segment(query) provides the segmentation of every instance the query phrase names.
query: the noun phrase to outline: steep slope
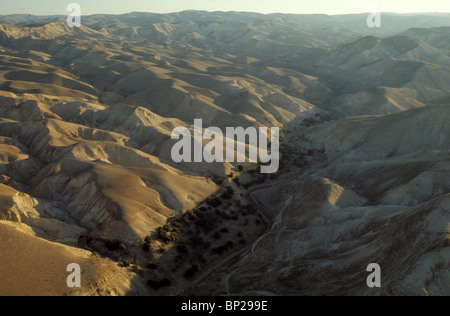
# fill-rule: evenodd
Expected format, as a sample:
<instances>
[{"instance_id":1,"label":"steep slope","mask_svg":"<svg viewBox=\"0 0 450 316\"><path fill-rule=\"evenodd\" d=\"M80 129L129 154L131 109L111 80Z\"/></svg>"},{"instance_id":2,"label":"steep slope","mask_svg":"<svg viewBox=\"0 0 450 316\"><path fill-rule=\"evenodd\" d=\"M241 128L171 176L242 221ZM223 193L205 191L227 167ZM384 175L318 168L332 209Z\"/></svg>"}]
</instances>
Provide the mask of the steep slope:
<instances>
[{"instance_id":1,"label":"steep slope","mask_svg":"<svg viewBox=\"0 0 450 316\"><path fill-rule=\"evenodd\" d=\"M227 262L201 282L189 289L193 293L206 293L242 295L423 295L425 289L431 295L448 295L450 233L448 224L450 220L450 201L448 123L448 105L418 109L381 117L342 120L308 129L301 139L309 139L315 148L324 151L328 158L326 164L319 161L306 173L298 176L298 171L292 171L271 184L266 184L254 190L251 196L263 206L267 216L273 219L273 224L268 232L262 236L248 249ZM372 263L380 264L384 276L382 289L369 289L365 283L367 266ZM292 134L289 144L296 142Z\"/></svg>"}]
</instances>

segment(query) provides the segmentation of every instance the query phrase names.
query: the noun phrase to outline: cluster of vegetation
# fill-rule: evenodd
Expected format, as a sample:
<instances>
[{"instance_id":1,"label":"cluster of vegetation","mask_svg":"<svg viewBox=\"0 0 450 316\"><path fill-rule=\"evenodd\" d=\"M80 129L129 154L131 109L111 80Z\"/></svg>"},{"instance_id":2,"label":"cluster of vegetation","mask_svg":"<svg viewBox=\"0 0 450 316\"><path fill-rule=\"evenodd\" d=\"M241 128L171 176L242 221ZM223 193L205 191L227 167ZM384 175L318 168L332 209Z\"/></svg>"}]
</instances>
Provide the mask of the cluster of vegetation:
<instances>
[{"instance_id":1,"label":"cluster of vegetation","mask_svg":"<svg viewBox=\"0 0 450 316\"><path fill-rule=\"evenodd\" d=\"M153 251L153 241L151 237L152 236L148 236L146 237L145 237L143 246L142 247L142 248L144 251L149 253Z\"/></svg>"},{"instance_id":2,"label":"cluster of vegetation","mask_svg":"<svg viewBox=\"0 0 450 316\"><path fill-rule=\"evenodd\" d=\"M218 197L209 197L206 201L206 203L210 206L215 208L221 206L222 204L222 203Z\"/></svg>"},{"instance_id":3,"label":"cluster of vegetation","mask_svg":"<svg viewBox=\"0 0 450 316\"><path fill-rule=\"evenodd\" d=\"M172 271L176 271L185 265L186 261L192 264L182 275L187 279L193 278L198 272L203 265L207 264L208 258L212 259L212 256L216 256L225 254L237 245L245 245L247 243L242 232L230 234L231 226L236 226L236 224L231 225L230 220L235 222L242 219L240 225L249 225L253 219L261 222L257 215L257 210L249 204L245 205L236 194L237 187L244 185L235 176L232 172L229 176L231 183L229 181L216 195L208 198L196 208L188 211L181 215L168 221L168 223L157 230L157 235L158 239L168 244L174 244L173 251L173 262ZM151 280L148 285L156 290L169 285L161 284L162 280ZM143 245L151 248L151 238ZM153 269L157 269L156 264L152 264L146 268ZM242 172L245 168L237 166L237 170ZM244 220L248 216L254 216L255 218L248 217Z\"/></svg>"},{"instance_id":4,"label":"cluster of vegetation","mask_svg":"<svg viewBox=\"0 0 450 316\"><path fill-rule=\"evenodd\" d=\"M142 275L144 271L143 268L137 265L135 265L131 264L129 260L124 260L121 264L121 266L125 268L129 268L129 269L137 274L141 274Z\"/></svg>"},{"instance_id":5,"label":"cluster of vegetation","mask_svg":"<svg viewBox=\"0 0 450 316\"><path fill-rule=\"evenodd\" d=\"M230 241L225 244L218 247L212 249L211 252L213 254L221 255L226 252L230 249L234 247L234 246L233 242Z\"/></svg>"},{"instance_id":6,"label":"cluster of vegetation","mask_svg":"<svg viewBox=\"0 0 450 316\"><path fill-rule=\"evenodd\" d=\"M248 189L254 185L263 183L271 177L266 174L261 174L259 168L265 164L260 162L258 167L244 168L241 164L235 169L241 173L245 171L249 176L251 182L245 183L238 177L232 172L225 177L212 177L213 182L223 187L216 195L208 198L196 208L188 211L181 215L168 221L168 223L157 230L157 238L161 241L174 246L161 248L167 250L173 263L169 266L172 272L177 271L188 280L195 277L199 270L211 260L218 260L220 256L225 254L235 247L247 244L247 238L252 238L254 233L252 224L260 225L264 223L263 216L250 204L243 203L240 196L235 192L242 193L243 189ZM171 279L165 278L149 280L148 284L153 290L157 291L172 284ZM143 250L147 252L153 252L153 241L149 235L144 241ZM169 267L163 265L159 266L154 263L149 263L146 269L164 271ZM288 159L283 160L288 164L292 163L293 152L287 150L286 155ZM235 228L237 224L230 221L238 222L245 230L245 234L241 231L237 232ZM112 241L111 248L122 248ZM299 153L306 155L316 155L317 152ZM303 156L296 157L302 160ZM189 266L185 265L189 261Z\"/></svg>"},{"instance_id":7,"label":"cluster of vegetation","mask_svg":"<svg viewBox=\"0 0 450 316\"><path fill-rule=\"evenodd\" d=\"M224 192L220 195L220 199L225 200L231 200L233 197L234 193L235 193L233 188L229 186L225 188L225 192Z\"/></svg>"},{"instance_id":8,"label":"cluster of vegetation","mask_svg":"<svg viewBox=\"0 0 450 316\"><path fill-rule=\"evenodd\" d=\"M127 249L126 245L122 242L118 240L107 240L105 243L105 247L110 251L126 251Z\"/></svg>"},{"instance_id":9,"label":"cluster of vegetation","mask_svg":"<svg viewBox=\"0 0 450 316\"><path fill-rule=\"evenodd\" d=\"M158 238L166 243L171 243L176 242L179 240L181 231L181 227L179 225L175 225L178 223L174 223L171 225L167 224L159 228L157 232L158 234Z\"/></svg>"}]
</instances>

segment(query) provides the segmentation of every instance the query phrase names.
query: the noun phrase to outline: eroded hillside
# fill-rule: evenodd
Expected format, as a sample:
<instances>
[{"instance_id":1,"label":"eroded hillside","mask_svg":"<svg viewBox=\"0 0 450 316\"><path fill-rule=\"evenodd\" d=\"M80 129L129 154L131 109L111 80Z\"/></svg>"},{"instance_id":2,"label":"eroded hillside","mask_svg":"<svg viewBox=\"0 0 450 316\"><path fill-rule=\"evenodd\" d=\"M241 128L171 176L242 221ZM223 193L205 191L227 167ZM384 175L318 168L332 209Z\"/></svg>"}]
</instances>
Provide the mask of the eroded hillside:
<instances>
[{"instance_id":1,"label":"eroded hillside","mask_svg":"<svg viewBox=\"0 0 450 316\"><path fill-rule=\"evenodd\" d=\"M365 16L305 16L191 12L163 15L136 13L126 15L85 17L81 28L69 28L60 17L0 16L0 234L3 241L0 252L0 294L81 295L208 295L212 294L305 295L400 295L450 295L450 198L449 123L450 35L447 16L386 16L388 27L377 30L365 29ZM202 119L205 127L281 127L283 140L280 171L272 175L260 174L260 163L175 163L171 156L171 133L177 126L193 129L194 119ZM67 264L80 263L86 280L81 290L68 289L65 282ZM367 264L378 262L383 270L383 287L377 291L366 287Z\"/></svg>"}]
</instances>

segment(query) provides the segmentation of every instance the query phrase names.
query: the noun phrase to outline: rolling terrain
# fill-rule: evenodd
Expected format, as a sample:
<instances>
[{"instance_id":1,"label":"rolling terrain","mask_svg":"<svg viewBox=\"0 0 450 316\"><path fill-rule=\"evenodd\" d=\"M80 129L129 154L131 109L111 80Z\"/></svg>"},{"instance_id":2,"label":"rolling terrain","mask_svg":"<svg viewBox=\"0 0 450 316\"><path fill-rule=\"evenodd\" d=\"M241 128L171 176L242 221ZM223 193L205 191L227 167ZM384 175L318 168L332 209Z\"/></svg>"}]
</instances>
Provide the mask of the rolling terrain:
<instances>
[{"instance_id":1,"label":"rolling terrain","mask_svg":"<svg viewBox=\"0 0 450 316\"><path fill-rule=\"evenodd\" d=\"M450 270L450 27L448 14L422 15L386 14L379 30L366 27L366 15L264 15L252 13L188 11L170 14L133 13L121 15L96 15L83 17L81 28L68 28L64 16L0 16L0 236L0 295L425 295L450 295ZM172 132L177 126L193 129L194 119L203 119L204 127L280 127L282 132L281 167L275 175L261 175L258 163L176 163L171 159ZM84 282L81 289L69 289L66 285L68 263L81 264ZM367 265L376 262L382 267L382 289L367 288Z\"/></svg>"}]
</instances>

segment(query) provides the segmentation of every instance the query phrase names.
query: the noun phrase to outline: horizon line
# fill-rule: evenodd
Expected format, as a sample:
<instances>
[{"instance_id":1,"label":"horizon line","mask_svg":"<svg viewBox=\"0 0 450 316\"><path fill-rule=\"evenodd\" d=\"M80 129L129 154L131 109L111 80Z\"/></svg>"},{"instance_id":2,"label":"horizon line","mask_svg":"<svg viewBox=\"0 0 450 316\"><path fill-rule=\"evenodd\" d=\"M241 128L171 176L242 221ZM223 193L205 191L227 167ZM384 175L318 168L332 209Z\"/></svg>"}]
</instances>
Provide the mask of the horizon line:
<instances>
[{"instance_id":1,"label":"horizon line","mask_svg":"<svg viewBox=\"0 0 450 316\"><path fill-rule=\"evenodd\" d=\"M114 16L119 16L133 14L138 13L160 15L169 15L190 12L215 13L234 13L253 14L265 16L276 15L312 16L316 15L323 16L339 16L362 15L369 14L373 13L373 12L345 13L334 14L320 13L290 13L276 12L266 13L251 11L238 11L232 10L228 11L214 10L216 11L204 10L184 10L180 11L168 12L164 13L145 11L132 11L125 13L97 13L87 14L83 16L109 15ZM39 14L17 13L11 13L9 14L0 14L0 16L23 16L46 17L63 17L67 14ZM381 11L380 14L401 15L427 15L446 14L450 14L450 12L417 12L405 13L391 12L387 11L385 12Z\"/></svg>"}]
</instances>

